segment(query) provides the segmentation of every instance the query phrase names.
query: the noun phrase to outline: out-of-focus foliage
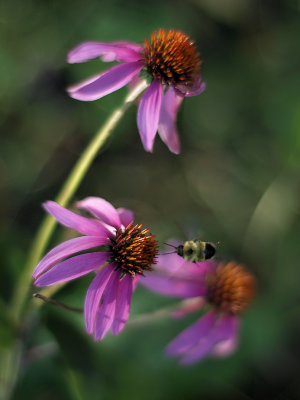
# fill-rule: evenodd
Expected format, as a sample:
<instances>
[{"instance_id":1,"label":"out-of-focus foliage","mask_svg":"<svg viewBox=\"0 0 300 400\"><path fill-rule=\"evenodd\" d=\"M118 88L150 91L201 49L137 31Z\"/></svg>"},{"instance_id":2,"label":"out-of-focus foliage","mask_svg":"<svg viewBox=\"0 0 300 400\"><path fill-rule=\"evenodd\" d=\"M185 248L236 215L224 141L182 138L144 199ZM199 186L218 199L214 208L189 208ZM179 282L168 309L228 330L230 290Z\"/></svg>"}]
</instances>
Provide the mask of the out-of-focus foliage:
<instances>
[{"instance_id":1,"label":"out-of-focus foliage","mask_svg":"<svg viewBox=\"0 0 300 400\"><path fill-rule=\"evenodd\" d=\"M105 148L97 158L76 195L77 200L89 195L104 197L115 205L134 209L137 220L150 227L161 243L172 237L185 239L197 237L219 242L219 258L236 259L248 265L258 278L258 295L254 306L243 318L240 347L236 354L225 360L209 360L189 368L182 368L162 354L165 345L198 316L177 320L166 319L140 324L130 323L119 337L110 336L98 344L85 334L83 317L45 305L24 332L24 357L15 399L131 399L283 399L299 399L299 290L300 104L299 1L206 0L141 2L136 0L42 1L9 0L0 3L0 113L1 135L0 158L1 217L0 320L0 349L8 345L15 329L3 307L10 299L20 272L23 268L31 241L44 214L40 206L41 202L54 198L71 168L94 133L124 97L126 88L95 102L87 103L71 100L64 91L67 86L109 67L97 59L86 64L66 65L65 58L69 49L85 40L113 41L118 39L141 42L159 27L183 30L196 41L203 59L203 76L208 88L201 96L185 100L178 116L178 126L182 143L182 154L174 157L158 139L153 154L144 153L135 124L136 108L132 107ZM131 318L172 303L172 299L162 298L138 288L133 298ZM68 285L55 296L58 300L81 307L91 276ZM59 227L51 243L56 244L69 233Z\"/></svg>"}]
</instances>

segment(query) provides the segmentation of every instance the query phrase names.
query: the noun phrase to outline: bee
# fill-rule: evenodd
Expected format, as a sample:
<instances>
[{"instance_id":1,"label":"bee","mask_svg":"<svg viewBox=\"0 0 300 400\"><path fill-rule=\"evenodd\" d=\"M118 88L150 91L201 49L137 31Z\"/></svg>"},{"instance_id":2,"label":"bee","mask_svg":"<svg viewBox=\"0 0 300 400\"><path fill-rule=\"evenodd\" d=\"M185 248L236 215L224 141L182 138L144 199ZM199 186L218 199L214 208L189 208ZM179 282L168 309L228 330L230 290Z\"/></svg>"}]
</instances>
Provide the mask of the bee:
<instances>
[{"instance_id":1,"label":"bee","mask_svg":"<svg viewBox=\"0 0 300 400\"><path fill-rule=\"evenodd\" d=\"M205 261L211 259L215 256L216 250L216 246L214 243L202 241L198 239L187 241L182 244L176 247L169 244L168 245L175 248L175 253L184 258L185 260L193 262L193 263Z\"/></svg>"}]
</instances>

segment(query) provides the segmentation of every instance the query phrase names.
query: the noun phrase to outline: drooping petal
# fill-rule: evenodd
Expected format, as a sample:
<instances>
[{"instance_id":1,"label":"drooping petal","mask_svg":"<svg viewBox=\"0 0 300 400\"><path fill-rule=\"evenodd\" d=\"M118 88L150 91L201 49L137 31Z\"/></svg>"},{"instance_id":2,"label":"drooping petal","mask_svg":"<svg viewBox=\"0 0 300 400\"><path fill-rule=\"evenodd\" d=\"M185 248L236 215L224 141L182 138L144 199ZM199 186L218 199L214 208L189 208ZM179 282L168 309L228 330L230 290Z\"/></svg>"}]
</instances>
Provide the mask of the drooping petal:
<instances>
[{"instance_id":1,"label":"drooping petal","mask_svg":"<svg viewBox=\"0 0 300 400\"><path fill-rule=\"evenodd\" d=\"M170 313L173 318L182 318L189 314L199 310L203 308L203 307L206 303L206 300L203 298L198 297L194 298L191 298L186 300L182 302L183 304L176 310Z\"/></svg>"},{"instance_id":2,"label":"drooping petal","mask_svg":"<svg viewBox=\"0 0 300 400\"><path fill-rule=\"evenodd\" d=\"M117 294L115 314L111 329L112 335L117 335L121 332L125 325L128 319L130 311L131 300L133 289L133 280L131 276L127 274L120 280Z\"/></svg>"},{"instance_id":3,"label":"drooping petal","mask_svg":"<svg viewBox=\"0 0 300 400\"><path fill-rule=\"evenodd\" d=\"M85 320L87 332L90 334L94 332L95 328L96 315L98 310L100 301L107 284L111 276L114 271L114 265L108 265L96 274L96 275L89 287L86 295L84 309Z\"/></svg>"},{"instance_id":4,"label":"drooping petal","mask_svg":"<svg viewBox=\"0 0 300 400\"><path fill-rule=\"evenodd\" d=\"M153 291L164 295L178 297L183 299L188 298L203 296L206 294L205 280L204 278L202 282L190 279L179 278L175 276L166 276L157 274L153 272L148 273L144 273L145 277L141 277L140 282L143 286Z\"/></svg>"},{"instance_id":5,"label":"drooping petal","mask_svg":"<svg viewBox=\"0 0 300 400\"><path fill-rule=\"evenodd\" d=\"M130 49L140 53L144 50L144 47L142 45L130 42L124 41L118 41L113 43L116 45L121 46L122 46Z\"/></svg>"},{"instance_id":6,"label":"drooping petal","mask_svg":"<svg viewBox=\"0 0 300 400\"><path fill-rule=\"evenodd\" d=\"M192 97L200 95L206 88L206 83L202 81L200 84L198 89L190 91L188 91L185 93L185 97Z\"/></svg>"},{"instance_id":7,"label":"drooping petal","mask_svg":"<svg viewBox=\"0 0 300 400\"><path fill-rule=\"evenodd\" d=\"M63 261L44 273L43 275L39 276L35 283L36 286L42 287L69 281L84 275L96 269L106 262L110 255L110 253L102 252L93 252L95 253L90 253L79 255Z\"/></svg>"},{"instance_id":8,"label":"drooping petal","mask_svg":"<svg viewBox=\"0 0 300 400\"><path fill-rule=\"evenodd\" d=\"M117 211L119 215L120 220L122 225L127 226L132 222L134 221L134 216L132 211L128 209L122 208L118 208Z\"/></svg>"},{"instance_id":9,"label":"drooping petal","mask_svg":"<svg viewBox=\"0 0 300 400\"><path fill-rule=\"evenodd\" d=\"M208 272L213 271L217 267L217 263L213 260L209 260L201 262L194 263L187 261L182 257L174 253L169 254L162 254L158 256L157 262L155 265L155 270L162 272L164 274L171 276L175 276L179 278L184 278L203 281L203 276Z\"/></svg>"},{"instance_id":10,"label":"drooping petal","mask_svg":"<svg viewBox=\"0 0 300 400\"><path fill-rule=\"evenodd\" d=\"M69 240L60 244L47 253L38 264L35 269L32 275L34 279L38 276L57 263L67 257L81 251L94 247L107 244L109 243L109 239L107 237L91 236L84 236Z\"/></svg>"},{"instance_id":11,"label":"drooping petal","mask_svg":"<svg viewBox=\"0 0 300 400\"><path fill-rule=\"evenodd\" d=\"M83 217L66 209L58 204L52 201L48 201L42 205L47 212L53 216L58 222L67 227L74 229L80 233L90 236L99 236L103 237L108 235L110 236L109 232L102 224L97 221Z\"/></svg>"},{"instance_id":12,"label":"drooping petal","mask_svg":"<svg viewBox=\"0 0 300 400\"><path fill-rule=\"evenodd\" d=\"M142 47L133 43L123 42L106 43L100 42L91 41L89 42L85 42L77 46L69 52L68 57L68 63L78 63L87 61L94 58L101 57L103 61L109 61L132 62L137 61L141 59L140 51L142 50Z\"/></svg>"},{"instance_id":13,"label":"drooping petal","mask_svg":"<svg viewBox=\"0 0 300 400\"><path fill-rule=\"evenodd\" d=\"M110 328L112 324L115 314L117 293L120 280L120 271L114 271L109 280L107 284L104 292L102 296L102 301L96 316L96 323L95 334L94 336L95 340L99 340L103 339L107 332Z\"/></svg>"},{"instance_id":14,"label":"drooping petal","mask_svg":"<svg viewBox=\"0 0 300 400\"><path fill-rule=\"evenodd\" d=\"M201 77L199 77L195 82L193 86L191 87L180 85L176 88L177 93L182 96L187 97L192 97L200 95L206 88L206 83L201 80Z\"/></svg>"},{"instance_id":15,"label":"drooping petal","mask_svg":"<svg viewBox=\"0 0 300 400\"><path fill-rule=\"evenodd\" d=\"M152 152L153 148L154 139L157 131L160 111L161 106L162 88L161 84L158 80L154 80L150 86L147 89L140 101L138 110L137 121L138 127L140 134L142 142L146 151Z\"/></svg>"},{"instance_id":16,"label":"drooping petal","mask_svg":"<svg viewBox=\"0 0 300 400\"><path fill-rule=\"evenodd\" d=\"M169 249L165 250L168 252L165 254L163 253L158 256L157 262L155 265L155 270L161 271L163 273L169 275L175 275L180 272L183 268L183 264L187 263L184 259L175 253L175 250L170 247L170 248L172 252L171 254Z\"/></svg>"},{"instance_id":17,"label":"drooping petal","mask_svg":"<svg viewBox=\"0 0 300 400\"><path fill-rule=\"evenodd\" d=\"M217 357L225 357L233 353L236 349L238 345L239 340L238 329L239 323L238 318L235 318L235 321L232 323L236 325L233 329L232 336L231 336L226 340L220 342L216 344L211 353L212 356Z\"/></svg>"},{"instance_id":18,"label":"drooping petal","mask_svg":"<svg viewBox=\"0 0 300 400\"><path fill-rule=\"evenodd\" d=\"M168 147L170 151L176 154L180 154L180 144L178 135L176 127L176 116L180 106L183 100L183 96L178 96L172 86L167 91L162 97L162 101L159 119L158 128L158 132L161 138Z\"/></svg>"},{"instance_id":19,"label":"drooping petal","mask_svg":"<svg viewBox=\"0 0 300 400\"><path fill-rule=\"evenodd\" d=\"M134 292L136 288L139 281L141 277L141 275L136 274L133 280L133 290Z\"/></svg>"},{"instance_id":20,"label":"drooping petal","mask_svg":"<svg viewBox=\"0 0 300 400\"><path fill-rule=\"evenodd\" d=\"M83 200L76 203L76 207L84 209L101 221L116 228L116 229L121 226L121 222L117 210L107 201L101 198L95 197L88 197Z\"/></svg>"},{"instance_id":21,"label":"drooping petal","mask_svg":"<svg viewBox=\"0 0 300 400\"><path fill-rule=\"evenodd\" d=\"M213 350L216 345L220 342L225 341L231 338L235 331L236 325L235 321L236 317L232 315L222 315L207 335L200 340L197 345L187 351L183 356L181 360L181 364L191 364L199 361L210 354Z\"/></svg>"},{"instance_id":22,"label":"drooping petal","mask_svg":"<svg viewBox=\"0 0 300 400\"><path fill-rule=\"evenodd\" d=\"M121 64L113 67L107 71L101 74L87 80L78 85L72 87L68 89L69 95L73 98L80 100L87 101L92 101L98 99L115 91L121 88L127 84L143 67L142 63L138 61L137 62L133 62Z\"/></svg>"},{"instance_id":23,"label":"drooping petal","mask_svg":"<svg viewBox=\"0 0 300 400\"><path fill-rule=\"evenodd\" d=\"M192 348L204 338L208 335L213 326L216 321L216 315L214 311L211 311L202 317L195 323L186 329L181 333L167 346L166 350L166 354L174 356L182 354Z\"/></svg>"}]
</instances>

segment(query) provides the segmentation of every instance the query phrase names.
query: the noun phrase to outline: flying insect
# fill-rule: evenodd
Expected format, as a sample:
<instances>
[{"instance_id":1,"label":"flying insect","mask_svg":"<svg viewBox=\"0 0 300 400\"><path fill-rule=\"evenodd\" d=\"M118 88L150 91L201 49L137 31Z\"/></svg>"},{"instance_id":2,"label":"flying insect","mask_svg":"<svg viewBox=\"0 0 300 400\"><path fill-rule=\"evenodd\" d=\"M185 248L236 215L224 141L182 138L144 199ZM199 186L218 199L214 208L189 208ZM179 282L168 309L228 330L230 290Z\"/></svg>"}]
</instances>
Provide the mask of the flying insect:
<instances>
[{"instance_id":1,"label":"flying insect","mask_svg":"<svg viewBox=\"0 0 300 400\"><path fill-rule=\"evenodd\" d=\"M193 262L193 263L205 261L211 259L215 256L216 250L216 244L209 242L207 242L198 239L187 241L182 244L177 247L169 244L167 244L175 249L174 252L185 259L185 260Z\"/></svg>"}]
</instances>

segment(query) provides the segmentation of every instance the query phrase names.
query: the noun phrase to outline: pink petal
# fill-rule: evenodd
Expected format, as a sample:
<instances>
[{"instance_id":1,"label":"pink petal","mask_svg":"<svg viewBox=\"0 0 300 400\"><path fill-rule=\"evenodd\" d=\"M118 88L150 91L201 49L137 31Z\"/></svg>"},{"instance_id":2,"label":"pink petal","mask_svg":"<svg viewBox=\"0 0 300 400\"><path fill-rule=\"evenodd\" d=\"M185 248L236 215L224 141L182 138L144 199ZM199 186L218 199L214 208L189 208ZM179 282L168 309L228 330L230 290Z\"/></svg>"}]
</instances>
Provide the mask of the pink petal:
<instances>
[{"instance_id":1,"label":"pink petal","mask_svg":"<svg viewBox=\"0 0 300 400\"><path fill-rule=\"evenodd\" d=\"M212 311L211 311L205 315L201 318L195 323L186 329L180 334L168 345L166 349L166 354L174 356L179 355L184 353L190 349L206 337L209 333L216 320L216 314Z\"/></svg>"},{"instance_id":2,"label":"pink petal","mask_svg":"<svg viewBox=\"0 0 300 400\"><path fill-rule=\"evenodd\" d=\"M142 46L137 45L132 43L124 42L105 43L99 42L86 42L79 45L70 51L68 55L68 63L75 63L84 62L101 56L103 61L111 61L132 62L140 60L141 56Z\"/></svg>"},{"instance_id":3,"label":"pink petal","mask_svg":"<svg viewBox=\"0 0 300 400\"><path fill-rule=\"evenodd\" d=\"M89 287L86 295L84 308L84 312L86 325L86 329L89 334L93 333L95 329L95 324L96 316L99 306L100 301L107 284L111 276L114 271L114 265L108 265L96 274L96 275Z\"/></svg>"},{"instance_id":4,"label":"pink petal","mask_svg":"<svg viewBox=\"0 0 300 400\"><path fill-rule=\"evenodd\" d=\"M216 271L218 264L218 262L214 260L208 260L206 261L205 261L193 263L194 267L198 269L198 273L205 274L205 275L214 273Z\"/></svg>"},{"instance_id":5,"label":"pink petal","mask_svg":"<svg viewBox=\"0 0 300 400\"><path fill-rule=\"evenodd\" d=\"M141 277L141 275L136 274L133 280L133 291L135 290L139 281Z\"/></svg>"},{"instance_id":6,"label":"pink petal","mask_svg":"<svg viewBox=\"0 0 300 400\"><path fill-rule=\"evenodd\" d=\"M97 221L83 217L66 209L58 204L52 201L48 201L42 205L47 212L53 216L57 221L63 225L76 230L77 231L82 234L90 236L99 236L103 237L109 235L110 235L109 231L102 225Z\"/></svg>"},{"instance_id":7,"label":"pink petal","mask_svg":"<svg viewBox=\"0 0 300 400\"><path fill-rule=\"evenodd\" d=\"M185 97L192 97L200 95L206 88L206 84L205 82L201 82L199 88L195 90L186 92L185 95Z\"/></svg>"},{"instance_id":8,"label":"pink petal","mask_svg":"<svg viewBox=\"0 0 300 400\"><path fill-rule=\"evenodd\" d=\"M227 340L232 337L236 329L235 321L236 317L231 315L222 315L208 334L199 341L197 345L187 351L184 355L181 360L181 364L190 364L199 361L209 354L219 342Z\"/></svg>"},{"instance_id":9,"label":"pink petal","mask_svg":"<svg viewBox=\"0 0 300 400\"><path fill-rule=\"evenodd\" d=\"M161 138L168 147L170 151L176 154L180 154L180 144L175 122L176 122L176 116L180 106L183 100L183 96L178 96L173 88L174 87L169 87L166 93L163 95L159 119L158 132Z\"/></svg>"},{"instance_id":10,"label":"pink petal","mask_svg":"<svg viewBox=\"0 0 300 400\"><path fill-rule=\"evenodd\" d=\"M69 281L86 274L96 269L106 262L110 255L110 253L102 252L93 252L95 253L82 254L71 258L61 262L48 271L46 272L37 279L34 284L39 287L51 285Z\"/></svg>"},{"instance_id":11,"label":"pink petal","mask_svg":"<svg viewBox=\"0 0 300 400\"><path fill-rule=\"evenodd\" d=\"M87 101L92 101L98 99L115 91L121 88L127 84L143 67L142 63L137 61L138 62L133 62L121 64L113 67L107 71L101 74L87 80L80 84L75 86L68 89L69 95L73 98L80 100Z\"/></svg>"},{"instance_id":12,"label":"pink petal","mask_svg":"<svg viewBox=\"0 0 300 400\"><path fill-rule=\"evenodd\" d=\"M117 294L115 314L111 329L112 335L117 335L121 332L125 325L128 319L130 311L131 300L133 289L133 280L131 276L127 274L120 280Z\"/></svg>"},{"instance_id":13,"label":"pink petal","mask_svg":"<svg viewBox=\"0 0 300 400\"><path fill-rule=\"evenodd\" d=\"M124 227L127 227L130 223L134 221L134 216L132 211L128 209L122 208L118 208L117 211L118 212L121 223Z\"/></svg>"},{"instance_id":14,"label":"pink petal","mask_svg":"<svg viewBox=\"0 0 300 400\"><path fill-rule=\"evenodd\" d=\"M154 139L157 131L160 111L161 106L162 88L161 84L158 80L154 80L150 86L147 89L140 101L138 110L137 121L138 127L140 134L142 142L146 151L152 152L153 148Z\"/></svg>"},{"instance_id":15,"label":"pink petal","mask_svg":"<svg viewBox=\"0 0 300 400\"><path fill-rule=\"evenodd\" d=\"M130 42L124 41L118 41L113 43L116 45L117 45L129 48L130 49L140 53L144 50L144 47L142 45Z\"/></svg>"},{"instance_id":16,"label":"pink petal","mask_svg":"<svg viewBox=\"0 0 300 400\"><path fill-rule=\"evenodd\" d=\"M82 237L75 238L62 243L55 247L43 257L36 267L32 276L35 278L39 275L58 262L71 255L78 252L94 247L107 244L109 243L109 239L106 237L103 238L98 236L84 236Z\"/></svg>"},{"instance_id":17,"label":"pink petal","mask_svg":"<svg viewBox=\"0 0 300 400\"><path fill-rule=\"evenodd\" d=\"M88 197L81 201L76 203L76 207L84 209L101 221L116 228L116 229L121 226L121 222L117 211L110 203L105 200L101 198L95 197Z\"/></svg>"},{"instance_id":18,"label":"pink petal","mask_svg":"<svg viewBox=\"0 0 300 400\"><path fill-rule=\"evenodd\" d=\"M187 97L191 97L199 95L206 89L206 84L201 79L201 77L199 77L195 82L193 86L194 87L183 86L185 85L179 85L176 89L177 93L182 96Z\"/></svg>"},{"instance_id":19,"label":"pink petal","mask_svg":"<svg viewBox=\"0 0 300 400\"><path fill-rule=\"evenodd\" d=\"M178 277L178 278L198 280L201 282L203 281L203 276L209 271L214 271L217 265L215 261L211 260L200 262L194 263L186 260L182 257L174 253L170 254L159 254L157 262L155 265L155 270L159 271L166 275Z\"/></svg>"},{"instance_id":20,"label":"pink petal","mask_svg":"<svg viewBox=\"0 0 300 400\"><path fill-rule=\"evenodd\" d=\"M120 271L114 271L109 280L107 284L104 292L102 298L102 302L97 313L96 319L96 323L95 334L94 336L95 340L99 340L103 339L107 332L110 328L114 319L115 314L117 293L120 280Z\"/></svg>"},{"instance_id":21,"label":"pink petal","mask_svg":"<svg viewBox=\"0 0 300 400\"><path fill-rule=\"evenodd\" d=\"M233 353L236 349L238 345L239 340L238 329L239 322L237 318L234 319L236 320L232 323L236 325L233 331L232 336L227 339L216 344L211 353L212 356L217 357L224 357L228 356Z\"/></svg>"},{"instance_id":22,"label":"pink petal","mask_svg":"<svg viewBox=\"0 0 300 400\"><path fill-rule=\"evenodd\" d=\"M198 297L194 298L188 299L183 302L184 304L179 308L171 313L172 318L182 318L189 314L199 310L203 308L207 301L203 298Z\"/></svg>"},{"instance_id":23,"label":"pink petal","mask_svg":"<svg viewBox=\"0 0 300 400\"><path fill-rule=\"evenodd\" d=\"M165 276L157 274L152 272L148 273L146 272L144 277L141 277L140 283L145 287L153 291L164 295L177 297L182 298L190 298L202 296L206 294L205 280L203 278L202 282L191 279L178 278L174 276Z\"/></svg>"}]
</instances>

